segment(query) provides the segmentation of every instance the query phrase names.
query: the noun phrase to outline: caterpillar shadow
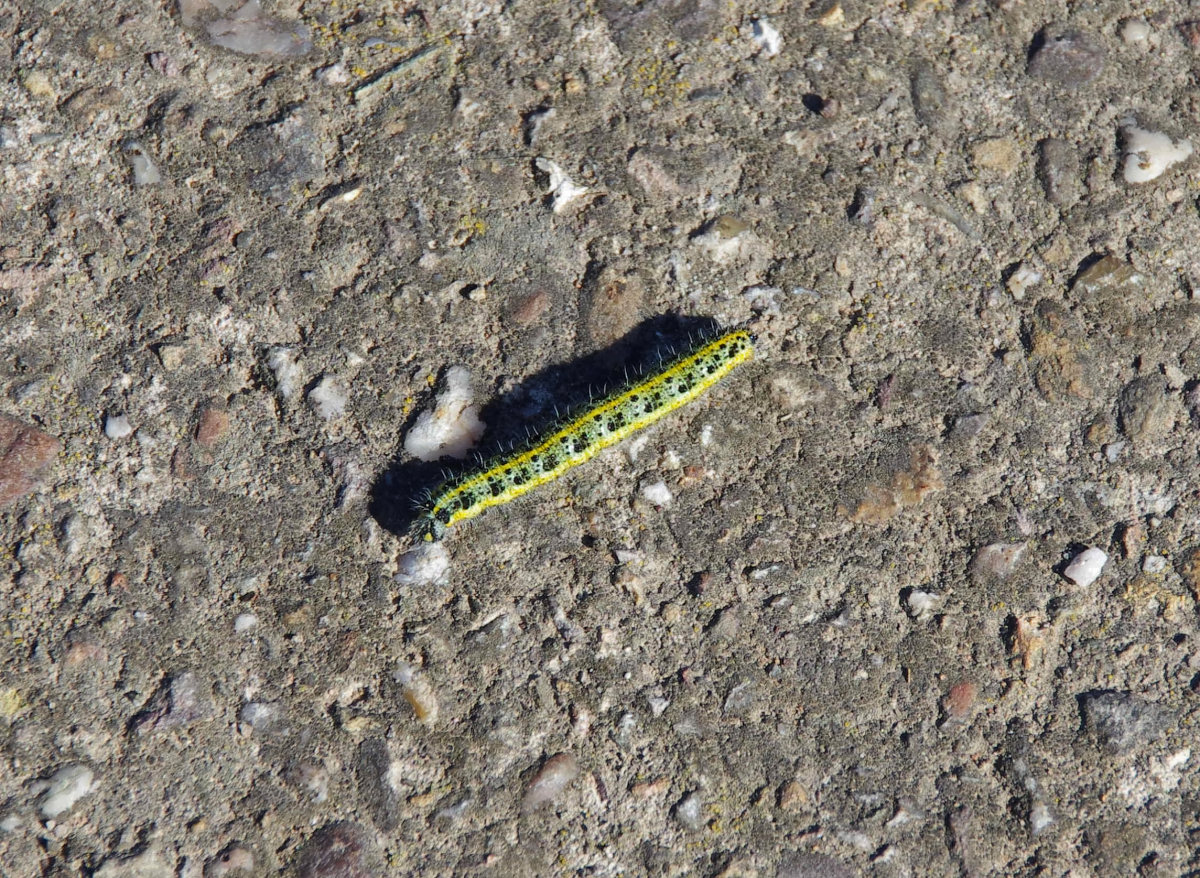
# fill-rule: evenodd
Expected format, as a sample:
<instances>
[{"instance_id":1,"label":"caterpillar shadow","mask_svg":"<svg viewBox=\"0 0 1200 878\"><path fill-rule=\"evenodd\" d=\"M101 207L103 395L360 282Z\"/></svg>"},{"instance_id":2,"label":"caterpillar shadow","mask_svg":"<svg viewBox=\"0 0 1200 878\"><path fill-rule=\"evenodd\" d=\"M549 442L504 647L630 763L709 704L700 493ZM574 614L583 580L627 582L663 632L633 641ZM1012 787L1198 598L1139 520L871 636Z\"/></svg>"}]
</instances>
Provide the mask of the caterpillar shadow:
<instances>
[{"instance_id":1,"label":"caterpillar shadow","mask_svg":"<svg viewBox=\"0 0 1200 878\"><path fill-rule=\"evenodd\" d=\"M460 461L447 458L431 463L404 457L400 448L372 485L367 510L380 526L399 539L408 536L434 490L447 481L478 468L486 460L521 449L588 406L590 402L649 373L699 343L720 333L721 329L714 319L666 314L644 321L616 342L579 359L546 367L507 392L496 396L481 407L480 418L488 426L485 438L473 460ZM428 408L431 399L408 416L397 435L405 436L421 413Z\"/></svg>"}]
</instances>

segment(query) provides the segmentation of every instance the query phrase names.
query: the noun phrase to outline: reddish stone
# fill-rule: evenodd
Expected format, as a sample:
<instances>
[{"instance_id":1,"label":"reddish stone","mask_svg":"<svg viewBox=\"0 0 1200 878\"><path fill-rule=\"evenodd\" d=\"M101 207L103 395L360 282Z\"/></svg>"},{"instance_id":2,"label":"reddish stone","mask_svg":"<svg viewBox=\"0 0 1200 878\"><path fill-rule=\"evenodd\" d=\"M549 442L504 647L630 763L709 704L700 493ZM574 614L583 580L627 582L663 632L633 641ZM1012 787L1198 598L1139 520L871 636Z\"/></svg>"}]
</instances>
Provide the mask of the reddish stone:
<instances>
[{"instance_id":1,"label":"reddish stone","mask_svg":"<svg viewBox=\"0 0 1200 878\"><path fill-rule=\"evenodd\" d=\"M957 721L965 719L969 716L976 699L978 691L976 684L969 681L962 681L953 686L945 698L943 704L948 719Z\"/></svg>"},{"instance_id":2,"label":"reddish stone","mask_svg":"<svg viewBox=\"0 0 1200 878\"><path fill-rule=\"evenodd\" d=\"M38 487L43 470L51 463L63 447L58 439L30 425L11 417L0 415L0 508L6 507Z\"/></svg>"},{"instance_id":3,"label":"reddish stone","mask_svg":"<svg viewBox=\"0 0 1200 878\"><path fill-rule=\"evenodd\" d=\"M210 406L205 408L201 413L195 435L196 442L203 447L210 448L216 445L225 434L229 426L230 420L228 412L222 409Z\"/></svg>"}]
</instances>

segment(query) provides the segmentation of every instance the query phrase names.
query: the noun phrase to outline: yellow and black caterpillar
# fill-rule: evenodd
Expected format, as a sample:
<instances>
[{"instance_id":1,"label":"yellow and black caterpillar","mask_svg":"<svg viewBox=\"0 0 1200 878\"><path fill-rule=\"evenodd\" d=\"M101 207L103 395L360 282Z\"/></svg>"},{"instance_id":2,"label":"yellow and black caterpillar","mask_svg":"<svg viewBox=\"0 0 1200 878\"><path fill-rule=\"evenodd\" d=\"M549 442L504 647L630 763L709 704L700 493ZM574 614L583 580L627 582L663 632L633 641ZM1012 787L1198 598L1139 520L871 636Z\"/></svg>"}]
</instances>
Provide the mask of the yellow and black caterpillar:
<instances>
[{"instance_id":1,"label":"yellow and black caterpillar","mask_svg":"<svg viewBox=\"0 0 1200 878\"><path fill-rule=\"evenodd\" d=\"M746 329L736 329L721 334L664 363L661 368L597 400L521 450L494 459L478 470L451 480L436 490L414 524L414 537L427 541L443 539L448 529L491 508L510 501L554 479L694 399L727 376L737 366L752 359L755 339Z\"/></svg>"}]
</instances>

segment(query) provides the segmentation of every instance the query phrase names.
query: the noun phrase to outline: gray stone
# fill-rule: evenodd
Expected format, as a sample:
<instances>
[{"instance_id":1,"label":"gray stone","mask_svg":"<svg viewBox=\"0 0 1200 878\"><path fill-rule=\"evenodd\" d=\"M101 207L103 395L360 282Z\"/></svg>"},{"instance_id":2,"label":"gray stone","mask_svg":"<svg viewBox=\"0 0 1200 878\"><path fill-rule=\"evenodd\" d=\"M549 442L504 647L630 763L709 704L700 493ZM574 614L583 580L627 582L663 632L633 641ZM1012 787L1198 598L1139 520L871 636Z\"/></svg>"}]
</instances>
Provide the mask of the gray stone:
<instances>
[{"instance_id":1,"label":"gray stone","mask_svg":"<svg viewBox=\"0 0 1200 878\"><path fill-rule=\"evenodd\" d=\"M1067 90L1074 90L1095 80L1104 68L1106 54L1103 46L1097 39L1086 33L1078 30L1068 30L1060 31L1048 29L1041 34L1041 44L1035 48L1028 64L1027 71L1033 77L1044 80Z\"/></svg>"},{"instance_id":2,"label":"gray stone","mask_svg":"<svg viewBox=\"0 0 1200 878\"><path fill-rule=\"evenodd\" d=\"M1106 747L1118 755L1125 755L1140 747L1157 739L1176 719L1174 712L1158 703L1146 701L1129 693L1107 691L1087 694L1082 697L1082 705L1088 728L1092 730Z\"/></svg>"}]
</instances>

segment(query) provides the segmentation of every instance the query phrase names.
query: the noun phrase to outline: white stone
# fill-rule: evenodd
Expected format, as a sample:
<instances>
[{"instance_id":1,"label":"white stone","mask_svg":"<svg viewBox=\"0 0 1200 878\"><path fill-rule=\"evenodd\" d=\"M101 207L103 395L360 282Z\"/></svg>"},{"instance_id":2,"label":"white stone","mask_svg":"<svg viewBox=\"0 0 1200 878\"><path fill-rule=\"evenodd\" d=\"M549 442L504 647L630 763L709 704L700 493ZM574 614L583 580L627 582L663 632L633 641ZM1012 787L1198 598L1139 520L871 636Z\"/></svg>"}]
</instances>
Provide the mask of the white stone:
<instances>
[{"instance_id":1,"label":"white stone","mask_svg":"<svg viewBox=\"0 0 1200 878\"><path fill-rule=\"evenodd\" d=\"M1036 837L1054 825L1056 821L1048 805L1041 801L1035 801L1032 805L1030 812L1030 830L1032 835Z\"/></svg>"},{"instance_id":2,"label":"white stone","mask_svg":"<svg viewBox=\"0 0 1200 878\"><path fill-rule=\"evenodd\" d=\"M267 354L267 364L274 376L278 393L286 400L296 396L303 384L303 375L295 360L291 349L284 347L274 347Z\"/></svg>"},{"instance_id":3,"label":"white stone","mask_svg":"<svg viewBox=\"0 0 1200 878\"><path fill-rule=\"evenodd\" d=\"M1124 23L1121 30L1121 37L1126 44L1132 44L1143 43L1149 38L1151 31L1149 24L1143 19L1133 18L1135 19L1127 19Z\"/></svg>"},{"instance_id":4,"label":"white stone","mask_svg":"<svg viewBox=\"0 0 1200 878\"><path fill-rule=\"evenodd\" d=\"M1043 276L1040 272L1026 264L1022 263L1010 277L1006 284L1014 299L1019 301L1024 299L1026 291L1040 282Z\"/></svg>"},{"instance_id":5,"label":"white stone","mask_svg":"<svg viewBox=\"0 0 1200 878\"><path fill-rule=\"evenodd\" d=\"M404 439L404 449L419 460L431 462L445 454L460 459L465 457L484 432L485 426L478 416L474 401L469 371L461 365L448 369L445 378L445 389L437 396L433 410L422 412Z\"/></svg>"},{"instance_id":6,"label":"white stone","mask_svg":"<svg viewBox=\"0 0 1200 878\"><path fill-rule=\"evenodd\" d=\"M308 394L308 401L318 416L325 420L330 420L344 415L348 399L348 395L341 381L334 376L324 375L321 380Z\"/></svg>"},{"instance_id":7,"label":"white stone","mask_svg":"<svg viewBox=\"0 0 1200 878\"><path fill-rule=\"evenodd\" d=\"M19 816L11 814L0 819L0 831L6 832L10 832L19 828L23 825L23 821Z\"/></svg>"},{"instance_id":8,"label":"white stone","mask_svg":"<svg viewBox=\"0 0 1200 878\"><path fill-rule=\"evenodd\" d=\"M1142 569L1144 573L1151 574L1156 574L1164 572L1167 568L1168 560L1166 557L1158 555L1146 555L1143 560Z\"/></svg>"},{"instance_id":9,"label":"white stone","mask_svg":"<svg viewBox=\"0 0 1200 878\"><path fill-rule=\"evenodd\" d=\"M1078 586L1087 586L1092 584L1100 575L1108 559L1108 555L1099 548L1091 547L1082 552L1073 559L1064 570L1064 577Z\"/></svg>"},{"instance_id":10,"label":"white stone","mask_svg":"<svg viewBox=\"0 0 1200 878\"><path fill-rule=\"evenodd\" d=\"M398 570L393 579L401 585L429 585L437 582L445 576L450 566L448 552L441 543L422 543L402 555L398 561Z\"/></svg>"},{"instance_id":11,"label":"white stone","mask_svg":"<svg viewBox=\"0 0 1200 878\"><path fill-rule=\"evenodd\" d=\"M565 212L572 203L582 197L590 191L589 187L577 185L569 176L558 163L544 157L538 157L535 162L536 166L550 177L547 191L552 197L552 204L554 213L559 214Z\"/></svg>"},{"instance_id":12,"label":"white stone","mask_svg":"<svg viewBox=\"0 0 1200 878\"><path fill-rule=\"evenodd\" d=\"M920 620L927 620L938 608L942 600L940 595L915 588L907 597L908 612L914 618Z\"/></svg>"},{"instance_id":13,"label":"white stone","mask_svg":"<svg viewBox=\"0 0 1200 878\"><path fill-rule=\"evenodd\" d=\"M660 507L667 508L673 503L673 496L669 488L664 481L659 481L642 487L641 493L644 498L651 503Z\"/></svg>"},{"instance_id":14,"label":"white stone","mask_svg":"<svg viewBox=\"0 0 1200 878\"><path fill-rule=\"evenodd\" d=\"M53 819L70 808L94 789L94 774L92 770L82 765L75 764L61 768L50 778L48 787L40 803L40 811L45 817Z\"/></svg>"},{"instance_id":15,"label":"white stone","mask_svg":"<svg viewBox=\"0 0 1200 878\"><path fill-rule=\"evenodd\" d=\"M760 45L764 57L773 57L779 54L782 48L783 40L778 30L766 19L759 19L753 23L753 34L755 41Z\"/></svg>"},{"instance_id":16,"label":"white stone","mask_svg":"<svg viewBox=\"0 0 1200 878\"><path fill-rule=\"evenodd\" d=\"M1153 132L1131 125L1124 128L1125 149L1124 180L1129 183L1139 183L1148 182L1157 178L1173 165L1185 160L1192 155L1193 147L1190 141L1185 139L1175 142L1167 135L1161 132Z\"/></svg>"},{"instance_id":17,"label":"white stone","mask_svg":"<svg viewBox=\"0 0 1200 878\"><path fill-rule=\"evenodd\" d=\"M104 429L107 437L111 439L118 440L126 438L135 431L125 414L115 415L110 415L106 416Z\"/></svg>"},{"instance_id":18,"label":"white stone","mask_svg":"<svg viewBox=\"0 0 1200 878\"><path fill-rule=\"evenodd\" d=\"M240 634L244 634L254 629L258 624L258 620L255 614L246 612L238 615L235 619L233 625L235 633Z\"/></svg>"},{"instance_id":19,"label":"white stone","mask_svg":"<svg viewBox=\"0 0 1200 878\"><path fill-rule=\"evenodd\" d=\"M123 149L126 157L130 164L133 174L135 184L139 186L154 185L161 183L161 174L140 143L133 141L125 143Z\"/></svg>"}]
</instances>

